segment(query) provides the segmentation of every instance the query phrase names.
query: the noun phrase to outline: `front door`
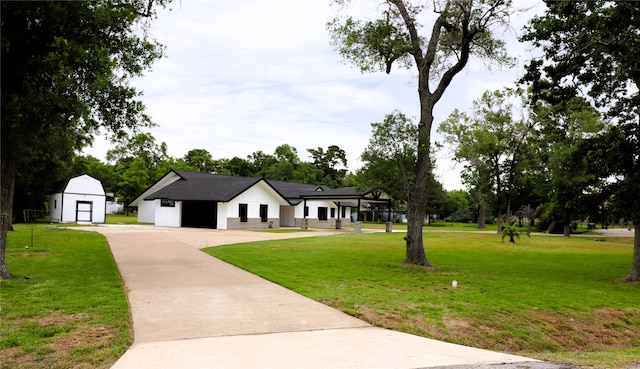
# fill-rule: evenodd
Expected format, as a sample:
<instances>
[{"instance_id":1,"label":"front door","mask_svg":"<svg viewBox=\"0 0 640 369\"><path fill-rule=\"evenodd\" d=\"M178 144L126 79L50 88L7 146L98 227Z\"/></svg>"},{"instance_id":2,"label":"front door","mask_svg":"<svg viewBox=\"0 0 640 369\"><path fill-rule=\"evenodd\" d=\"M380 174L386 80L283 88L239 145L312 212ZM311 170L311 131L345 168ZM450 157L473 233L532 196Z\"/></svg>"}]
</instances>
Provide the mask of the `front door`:
<instances>
[{"instance_id":1,"label":"front door","mask_svg":"<svg viewBox=\"0 0 640 369\"><path fill-rule=\"evenodd\" d=\"M92 202L86 201L76 201L76 222L81 222L86 223L84 222L92 223Z\"/></svg>"}]
</instances>

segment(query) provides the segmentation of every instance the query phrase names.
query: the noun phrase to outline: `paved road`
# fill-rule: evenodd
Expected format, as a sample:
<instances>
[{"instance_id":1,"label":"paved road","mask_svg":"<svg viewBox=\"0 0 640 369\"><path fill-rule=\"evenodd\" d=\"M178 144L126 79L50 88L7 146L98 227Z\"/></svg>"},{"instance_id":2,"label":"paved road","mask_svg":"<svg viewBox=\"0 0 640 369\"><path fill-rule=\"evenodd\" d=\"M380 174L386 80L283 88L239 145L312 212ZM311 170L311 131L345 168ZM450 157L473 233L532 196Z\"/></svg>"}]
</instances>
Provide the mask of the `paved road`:
<instances>
[{"instance_id":1,"label":"paved road","mask_svg":"<svg viewBox=\"0 0 640 369\"><path fill-rule=\"evenodd\" d=\"M461 368L509 364L513 368L539 368L542 363L528 358L461 346L378 328L225 263L200 251L202 247L262 239L318 236L336 232L294 233L277 234L261 232L162 228L147 226L101 226L84 229L101 232L106 236L124 281L130 303L133 323L134 344L112 368L137 368L414 368L440 367L457 365Z\"/></svg>"}]
</instances>

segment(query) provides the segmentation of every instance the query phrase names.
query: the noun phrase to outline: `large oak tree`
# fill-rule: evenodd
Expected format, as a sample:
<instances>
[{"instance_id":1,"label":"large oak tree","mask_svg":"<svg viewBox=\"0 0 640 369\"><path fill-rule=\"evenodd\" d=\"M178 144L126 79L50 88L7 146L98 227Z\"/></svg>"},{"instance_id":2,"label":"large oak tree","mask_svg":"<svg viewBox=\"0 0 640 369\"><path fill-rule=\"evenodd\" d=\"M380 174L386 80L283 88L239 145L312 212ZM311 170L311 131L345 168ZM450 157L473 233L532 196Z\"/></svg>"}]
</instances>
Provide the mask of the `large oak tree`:
<instances>
[{"instance_id":1,"label":"large oak tree","mask_svg":"<svg viewBox=\"0 0 640 369\"><path fill-rule=\"evenodd\" d=\"M503 41L496 38L493 32L497 27L506 25L513 10L510 0L447 0L428 2L434 5L430 14L424 5L404 0L375 1L378 5L375 19L360 20L340 13L328 26L334 44L343 58L356 66L363 72L392 71L394 64L409 68L413 65L418 75L418 93L420 105L418 133L417 160L415 170L415 179L411 186L407 207L408 226L405 263L430 266L425 254L422 235L423 221L425 217L430 163L431 130L433 122L433 110L456 75L462 71L473 56L498 64L507 64L511 61L506 54ZM432 15L429 27L422 27L421 22ZM345 5L349 0L335 0L336 5Z\"/></svg>"},{"instance_id":2,"label":"large oak tree","mask_svg":"<svg viewBox=\"0 0 640 369\"><path fill-rule=\"evenodd\" d=\"M0 205L0 278L10 278L5 262L6 238L12 222L12 205L16 175L29 171L29 167L18 167L19 159L35 148L40 152L51 150L71 153L87 145L101 128L106 128L116 139L128 130L150 124L136 90L130 82L133 77L141 75L163 53L163 48L148 36L146 28L157 6L163 6L170 0L127 0L120 1L98 0L94 1L1 1L2 99Z\"/></svg>"},{"instance_id":3,"label":"large oak tree","mask_svg":"<svg viewBox=\"0 0 640 369\"><path fill-rule=\"evenodd\" d=\"M640 62L640 3L633 1L546 1L547 7L544 14L533 19L522 39L542 48L544 55L530 62L524 80L531 83L533 91L539 93L553 104L571 100L575 95L589 97L596 106L606 112L609 118L616 124L599 148L601 155L593 155L609 172L602 175L618 179L611 187L617 201L623 201L628 210L627 215L635 226L634 254L631 271L625 280L640 281L640 186Z\"/></svg>"}]
</instances>

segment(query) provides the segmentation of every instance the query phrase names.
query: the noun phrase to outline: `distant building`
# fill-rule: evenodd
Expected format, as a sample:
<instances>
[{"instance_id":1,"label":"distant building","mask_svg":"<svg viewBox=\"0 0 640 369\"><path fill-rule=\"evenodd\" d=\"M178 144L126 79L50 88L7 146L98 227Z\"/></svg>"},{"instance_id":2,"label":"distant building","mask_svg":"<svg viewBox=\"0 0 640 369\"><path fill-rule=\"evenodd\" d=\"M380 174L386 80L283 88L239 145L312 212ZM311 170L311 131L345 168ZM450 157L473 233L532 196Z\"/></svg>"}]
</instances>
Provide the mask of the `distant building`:
<instances>
[{"instance_id":1,"label":"distant building","mask_svg":"<svg viewBox=\"0 0 640 369\"><path fill-rule=\"evenodd\" d=\"M123 203L119 202L118 198L116 197L114 193L110 192L106 193L106 211L105 209L106 214L113 214L118 213L123 211L124 207Z\"/></svg>"},{"instance_id":2,"label":"distant building","mask_svg":"<svg viewBox=\"0 0 640 369\"><path fill-rule=\"evenodd\" d=\"M219 229L262 229L286 227L335 227L350 224L352 207L358 207L353 203L367 198L368 192L358 192L352 187L332 189L325 186L269 180L261 178L232 176L176 170L172 170L146 190L128 206L138 207L138 221L167 227L197 227Z\"/></svg>"},{"instance_id":3,"label":"distant building","mask_svg":"<svg viewBox=\"0 0 640 369\"><path fill-rule=\"evenodd\" d=\"M106 195L103 187L101 181L87 174L78 176L56 183L53 192L50 197L50 221L56 223L105 223Z\"/></svg>"}]
</instances>

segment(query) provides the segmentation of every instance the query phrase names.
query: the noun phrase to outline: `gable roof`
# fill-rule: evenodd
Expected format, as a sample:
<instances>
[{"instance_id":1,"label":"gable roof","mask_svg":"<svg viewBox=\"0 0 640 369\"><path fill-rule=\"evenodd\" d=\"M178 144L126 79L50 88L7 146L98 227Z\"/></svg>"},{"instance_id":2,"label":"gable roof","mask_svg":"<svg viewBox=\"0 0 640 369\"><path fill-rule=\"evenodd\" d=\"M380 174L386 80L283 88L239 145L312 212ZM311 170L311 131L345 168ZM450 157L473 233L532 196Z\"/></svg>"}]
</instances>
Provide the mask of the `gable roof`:
<instances>
[{"instance_id":1,"label":"gable roof","mask_svg":"<svg viewBox=\"0 0 640 369\"><path fill-rule=\"evenodd\" d=\"M229 176L223 175L181 171L175 171L181 178L163 188L144 198L144 200L167 199L182 201L213 201L228 202L263 179L258 178Z\"/></svg>"},{"instance_id":2,"label":"gable roof","mask_svg":"<svg viewBox=\"0 0 640 369\"><path fill-rule=\"evenodd\" d=\"M84 173L79 175L71 177L55 182L52 188L48 194L54 194L63 193L66 191L67 187L72 180L85 176L90 178L101 183L100 184L102 187L102 182L97 178L86 173Z\"/></svg>"},{"instance_id":3,"label":"gable roof","mask_svg":"<svg viewBox=\"0 0 640 369\"><path fill-rule=\"evenodd\" d=\"M329 190L329 188L325 186L321 186L312 184L303 184L284 181L270 180L265 180L269 183L292 205L298 205L302 200L302 195L307 194Z\"/></svg>"}]
</instances>

